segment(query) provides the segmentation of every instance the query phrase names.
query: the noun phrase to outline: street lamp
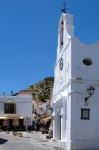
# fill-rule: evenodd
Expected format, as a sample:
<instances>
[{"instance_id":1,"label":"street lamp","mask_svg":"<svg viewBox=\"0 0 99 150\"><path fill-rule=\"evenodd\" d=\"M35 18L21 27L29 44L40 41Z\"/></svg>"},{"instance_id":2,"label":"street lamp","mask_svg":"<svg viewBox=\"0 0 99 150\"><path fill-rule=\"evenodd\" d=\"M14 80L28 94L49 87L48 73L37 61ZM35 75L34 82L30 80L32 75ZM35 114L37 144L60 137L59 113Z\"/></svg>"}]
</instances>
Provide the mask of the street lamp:
<instances>
[{"instance_id":1,"label":"street lamp","mask_svg":"<svg viewBox=\"0 0 99 150\"><path fill-rule=\"evenodd\" d=\"M89 98L94 94L95 88L92 86L90 86L87 90L88 95L89 96L85 97L85 104Z\"/></svg>"},{"instance_id":2,"label":"street lamp","mask_svg":"<svg viewBox=\"0 0 99 150\"><path fill-rule=\"evenodd\" d=\"M91 87L87 89L88 95L91 96L94 94L95 88L93 86L89 86Z\"/></svg>"}]
</instances>

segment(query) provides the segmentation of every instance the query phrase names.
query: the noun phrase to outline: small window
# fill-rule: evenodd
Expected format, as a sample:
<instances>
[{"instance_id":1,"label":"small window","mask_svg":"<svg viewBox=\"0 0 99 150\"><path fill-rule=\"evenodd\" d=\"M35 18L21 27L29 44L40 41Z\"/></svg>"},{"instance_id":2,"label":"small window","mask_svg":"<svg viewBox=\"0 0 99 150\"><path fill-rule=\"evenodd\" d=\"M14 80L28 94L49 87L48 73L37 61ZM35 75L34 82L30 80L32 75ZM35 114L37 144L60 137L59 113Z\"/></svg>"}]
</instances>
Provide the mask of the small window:
<instances>
[{"instance_id":1,"label":"small window","mask_svg":"<svg viewBox=\"0 0 99 150\"><path fill-rule=\"evenodd\" d=\"M5 103L4 106L4 113L7 114L15 114L16 112L16 104L12 103Z\"/></svg>"},{"instance_id":2,"label":"small window","mask_svg":"<svg viewBox=\"0 0 99 150\"><path fill-rule=\"evenodd\" d=\"M90 109L84 108L82 108L81 111L81 119L84 120L90 120Z\"/></svg>"},{"instance_id":3,"label":"small window","mask_svg":"<svg viewBox=\"0 0 99 150\"><path fill-rule=\"evenodd\" d=\"M59 66L61 71L63 68L63 58L61 58L60 61Z\"/></svg>"},{"instance_id":4,"label":"small window","mask_svg":"<svg viewBox=\"0 0 99 150\"><path fill-rule=\"evenodd\" d=\"M83 60L83 64L88 66L92 65L92 60L90 58L86 58L84 59Z\"/></svg>"}]
</instances>

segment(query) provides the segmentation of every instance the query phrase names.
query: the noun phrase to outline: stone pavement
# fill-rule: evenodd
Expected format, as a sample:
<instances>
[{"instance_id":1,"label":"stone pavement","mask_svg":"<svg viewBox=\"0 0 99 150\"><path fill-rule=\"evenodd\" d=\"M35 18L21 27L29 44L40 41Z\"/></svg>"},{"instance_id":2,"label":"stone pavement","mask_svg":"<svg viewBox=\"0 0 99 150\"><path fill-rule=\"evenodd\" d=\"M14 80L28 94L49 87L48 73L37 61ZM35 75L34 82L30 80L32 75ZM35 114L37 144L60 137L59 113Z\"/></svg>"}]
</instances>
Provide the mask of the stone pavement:
<instances>
[{"instance_id":1,"label":"stone pavement","mask_svg":"<svg viewBox=\"0 0 99 150\"><path fill-rule=\"evenodd\" d=\"M60 145L56 142L52 142L51 140L47 139L46 140L46 135L44 135L39 132L25 133L27 132L22 133L23 135L23 137L13 136L11 133L9 134L2 132L0 134L0 150L63 150L58 146Z\"/></svg>"}]
</instances>

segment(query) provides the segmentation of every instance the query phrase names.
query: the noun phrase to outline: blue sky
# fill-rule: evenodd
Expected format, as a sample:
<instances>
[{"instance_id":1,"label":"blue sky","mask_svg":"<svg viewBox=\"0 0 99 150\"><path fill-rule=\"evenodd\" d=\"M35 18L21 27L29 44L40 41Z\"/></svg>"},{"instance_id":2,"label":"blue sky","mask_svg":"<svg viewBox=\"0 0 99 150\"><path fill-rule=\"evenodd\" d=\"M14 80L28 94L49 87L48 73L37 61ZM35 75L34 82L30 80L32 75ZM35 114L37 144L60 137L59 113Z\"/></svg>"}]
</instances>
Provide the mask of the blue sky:
<instances>
[{"instance_id":1,"label":"blue sky","mask_svg":"<svg viewBox=\"0 0 99 150\"><path fill-rule=\"evenodd\" d=\"M53 76L53 73L56 56L57 41L57 37L58 23L63 2L63 0L2 0L0 3L0 95L4 92L8 95L12 89L15 92L25 88L32 84L33 84L44 78L48 76ZM67 0L67 7L69 7L69 12L73 14L74 16L75 34L82 42L90 44L96 42L99 38L99 0Z\"/></svg>"}]
</instances>

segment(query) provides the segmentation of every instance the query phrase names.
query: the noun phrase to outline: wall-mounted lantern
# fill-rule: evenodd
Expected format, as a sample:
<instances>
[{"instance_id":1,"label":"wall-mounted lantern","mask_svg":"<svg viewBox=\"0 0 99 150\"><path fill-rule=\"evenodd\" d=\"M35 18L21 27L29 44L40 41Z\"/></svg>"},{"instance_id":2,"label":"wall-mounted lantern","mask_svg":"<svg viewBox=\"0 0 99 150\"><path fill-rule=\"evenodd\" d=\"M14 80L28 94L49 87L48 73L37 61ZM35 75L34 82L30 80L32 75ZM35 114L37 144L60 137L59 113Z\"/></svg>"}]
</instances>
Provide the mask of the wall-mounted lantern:
<instances>
[{"instance_id":1,"label":"wall-mounted lantern","mask_svg":"<svg viewBox=\"0 0 99 150\"><path fill-rule=\"evenodd\" d=\"M92 86L90 86L87 90L88 95L89 96L85 97L85 104L89 98L94 94L95 90L96 89Z\"/></svg>"}]
</instances>

